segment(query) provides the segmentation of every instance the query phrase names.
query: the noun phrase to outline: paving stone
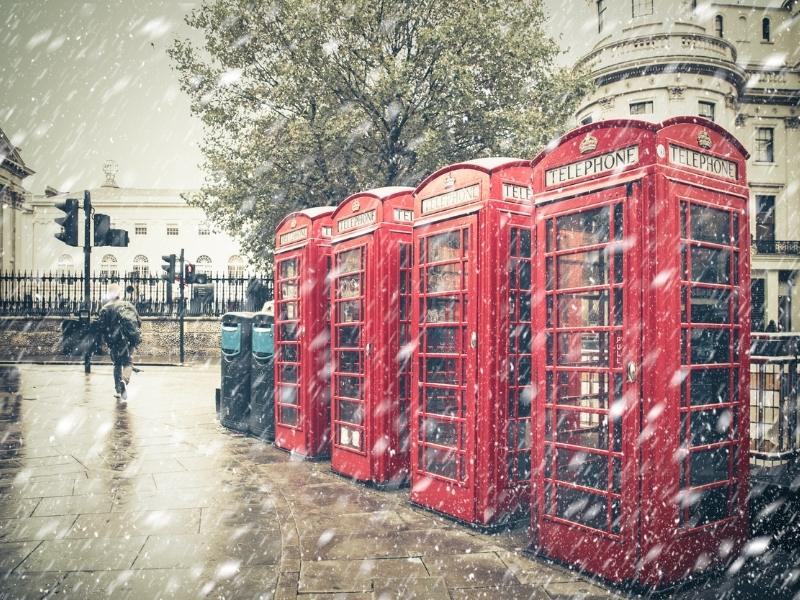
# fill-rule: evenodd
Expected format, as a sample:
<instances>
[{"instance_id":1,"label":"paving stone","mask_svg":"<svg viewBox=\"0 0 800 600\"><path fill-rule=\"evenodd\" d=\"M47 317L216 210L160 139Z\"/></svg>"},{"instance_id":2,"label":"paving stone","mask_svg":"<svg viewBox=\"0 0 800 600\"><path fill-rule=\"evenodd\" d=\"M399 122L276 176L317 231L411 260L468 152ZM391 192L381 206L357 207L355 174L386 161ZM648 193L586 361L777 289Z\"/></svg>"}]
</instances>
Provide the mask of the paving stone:
<instances>
[{"instance_id":1,"label":"paving stone","mask_svg":"<svg viewBox=\"0 0 800 600\"><path fill-rule=\"evenodd\" d=\"M114 537L179 534L194 534L198 533L200 521L200 509L179 509L162 511L148 511L128 513L83 514L79 516L65 537L70 539L83 538Z\"/></svg>"},{"instance_id":2,"label":"paving stone","mask_svg":"<svg viewBox=\"0 0 800 600\"><path fill-rule=\"evenodd\" d=\"M12 571L20 565L34 550L42 542L38 541L23 541L21 542L0 543L0 577L1 577Z\"/></svg>"},{"instance_id":3,"label":"paving stone","mask_svg":"<svg viewBox=\"0 0 800 600\"><path fill-rule=\"evenodd\" d=\"M423 556L424 565L432 576L441 576L446 578L448 588L494 587L519 585L519 581L503 562L493 553L472 553L468 554L440 555Z\"/></svg>"},{"instance_id":4,"label":"paving stone","mask_svg":"<svg viewBox=\"0 0 800 600\"><path fill-rule=\"evenodd\" d=\"M380 535L375 533L351 532L346 531L340 532L332 528L317 535L302 537L300 546L301 558L306 561L311 560L335 560L381 558L405 558L409 556L408 548L404 545L402 539L398 539L394 536Z\"/></svg>"},{"instance_id":5,"label":"paving stone","mask_svg":"<svg viewBox=\"0 0 800 600\"><path fill-rule=\"evenodd\" d=\"M604 588L585 581L576 581L574 582L556 582L543 584L543 587L552 600L592 600L599 599L618 598L616 594Z\"/></svg>"},{"instance_id":6,"label":"paving stone","mask_svg":"<svg viewBox=\"0 0 800 600\"><path fill-rule=\"evenodd\" d=\"M373 593L365 593L357 592L353 593L347 592L341 592L339 593L322 593L300 594L296 596L298 600L373 600Z\"/></svg>"},{"instance_id":7,"label":"paving stone","mask_svg":"<svg viewBox=\"0 0 800 600\"><path fill-rule=\"evenodd\" d=\"M282 572L279 574L278 581L275 588L274 600L295 600L297 597L297 591L299 575L299 571L297 572Z\"/></svg>"},{"instance_id":8,"label":"paving stone","mask_svg":"<svg viewBox=\"0 0 800 600\"><path fill-rule=\"evenodd\" d=\"M37 573L13 572L11 573L0 573L0 598L7 599L28 599L49 598L51 594L56 592L64 579L68 574L64 572L49 572Z\"/></svg>"},{"instance_id":9,"label":"paving stone","mask_svg":"<svg viewBox=\"0 0 800 600\"><path fill-rule=\"evenodd\" d=\"M218 470L206 470L202 471L187 471L167 473L154 473L153 475L156 485L159 490L176 490L196 488L209 486L212 482L227 481L234 481L232 474L225 473Z\"/></svg>"},{"instance_id":10,"label":"paving stone","mask_svg":"<svg viewBox=\"0 0 800 600\"><path fill-rule=\"evenodd\" d=\"M43 541L17 569L28 572L39 571L113 570L125 569L130 567L144 545L146 537L130 537L126 538L106 538L71 540L70 539Z\"/></svg>"},{"instance_id":11,"label":"paving stone","mask_svg":"<svg viewBox=\"0 0 800 600\"><path fill-rule=\"evenodd\" d=\"M180 509L199 508L205 508L220 503L221 490L209 486L208 488L189 490L162 490L155 493L147 493L133 492L116 498L111 512L121 512Z\"/></svg>"},{"instance_id":12,"label":"paving stone","mask_svg":"<svg viewBox=\"0 0 800 600\"><path fill-rule=\"evenodd\" d=\"M0 541L7 542L20 541L54 539L63 538L76 520L76 515L66 515L62 516L32 517L17 519L6 519L0 520Z\"/></svg>"},{"instance_id":13,"label":"paving stone","mask_svg":"<svg viewBox=\"0 0 800 600\"><path fill-rule=\"evenodd\" d=\"M255 599L272 599L277 577L273 569L266 567L238 568L232 564L223 564L215 569L156 569L70 573L59 587L59 594L69 597L104 600L108 598L133 600L165 598L174 599L218 598Z\"/></svg>"},{"instance_id":14,"label":"paving stone","mask_svg":"<svg viewBox=\"0 0 800 600\"><path fill-rule=\"evenodd\" d=\"M270 501L259 504L243 504L233 501L228 507L215 505L207 507L201 509L201 524L200 533L207 533L217 529L249 525L261 526L267 523L276 523L277 515Z\"/></svg>"},{"instance_id":15,"label":"paving stone","mask_svg":"<svg viewBox=\"0 0 800 600\"><path fill-rule=\"evenodd\" d=\"M427 573L421 560L414 558L403 559L383 559L355 561L337 560L302 562L298 587L298 593L372 592L372 579L427 577Z\"/></svg>"},{"instance_id":16,"label":"paving stone","mask_svg":"<svg viewBox=\"0 0 800 600\"><path fill-rule=\"evenodd\" d=\"M575 581L580 578L577 574L562 567L547 564L539 560L532 559L518 552L500 551L496 553L521 583L537 585L548 583L559 583Z\"/></svg>"},{"instance_id":17,"label":"paving stone","mask_svg":"<svg viewBox=\"0 0 800 600\"><path fill-rule=\"evenodd\" d=\"M342 532L363 532L364 530L384 532L388 535L398 531L410 529L409 525L394 511L386 510L379 510L374 512L364 512L338 515L335 520L335 530ZM323 515L314 515L302 519L297 525L301 536L312 536L321 534L331 528L331 518Z\"/></svg>"},{"instance_id":18,"label":"paving stone","mask_svg":"<svg viewBox=\"0 0 800 600\"><path fill-rule=\"evenodd\" d=\"M412 578L382 578L373 580L373 600L451 600L444 577L414 577Z\"/></svg>"},{"instance_id":19,"label":"paving stone","mask_svg":"<svg viewBox=\"0 0 800 600\"><path fill-rule=\"evenodd\" d=\"M513 585L473 588L463 588L450 590L450 596L452 600L493 600L499 598L506 600L550 600L549 596L541 587L531 585L515 584Z\"/></svg>"},{"instance_id":20,"label":"paving stone","mask_svg":"<svg viewBox=\"0 0 800 600\"><path fill-rule=\"evenodd\" d=\"M34 511L41 501L41 498L30 498L24 499L18 498L14 498L8 495L0 496L0 518L21 518L31 516Z\"/></svg>"},{"instance_id":21,"label":"paving stone","mask_svg":"<svg viewBox=\"0 0 800 600\"><path fill-rule=\"evenodd\" d=\"M98 477L75 480L73 492L74 495L109 494L116 494L119 492L141 492L156 493L156 488L155 483L151 475L139 475L132 477Z\"/></svg>"},{"instance_id":22,"label":"paving stone","mask_svg":"<svg viewBox=\"0 0 800 600\"><path fill-rule=\"evenodd\" d=\"M34 516L45 516L110 512L112 507L112 497L107 494L96 494L98 495L74 496L64 496L43 498L32 515Z\"/></svg>"},{"instance_id":23,"label":"paving stone","mask_svg":"<svg viewBox=\"0 0 800 600\"><path fill-rule=\"evenodd\" d=\"M44 497L68 496L73 494L75 478L71 474L69 478L52 481L45 481L39 480L31 481L29 480L22 484L14 486L14 492L25 498Z\"/></svg>"},{"instance_id":24,"label":"paving stone","mask_svg":"<svg viewBox=\"0 0 800 600\"><path fill-rule=\"evenodd\" d=\"M459 554L483 551L485 543L482 538L462 529L420 529L400 532L395 536L403 546L407 548L410 555L418 556L452 554Z\"/></svg>"},{"instance_id":25,"label":"paving stone","mask_svg":"<svg viewBox=\"0 0 800 600\"><path fill-rule=\"evenodd\" d=\"M149 537L134 565L134 569L171 568L190 568L215 564L228 561L234 561L242 566L277 565L281 557L280 535L274 530L229 530L210 535L205 534L168 536L162 535Z\"/></svg>"}]
</instances>

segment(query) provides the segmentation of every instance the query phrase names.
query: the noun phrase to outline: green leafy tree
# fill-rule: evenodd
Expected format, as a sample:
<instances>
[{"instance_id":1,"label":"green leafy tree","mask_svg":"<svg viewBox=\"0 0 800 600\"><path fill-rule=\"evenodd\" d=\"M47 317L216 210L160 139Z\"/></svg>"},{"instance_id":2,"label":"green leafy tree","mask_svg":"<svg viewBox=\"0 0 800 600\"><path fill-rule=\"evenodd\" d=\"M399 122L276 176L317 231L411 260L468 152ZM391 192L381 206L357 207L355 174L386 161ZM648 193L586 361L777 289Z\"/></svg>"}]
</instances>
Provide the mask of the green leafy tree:
<instances>
[{"instance_id":1,"label":"green leafy tree","mask_svg":"<svg viewBox=\"0 0 800 600\"><path fill-rule=\"evenodd\" d=\"M387 185L416 185L425 175L446 164L472 158L496 155L531 157L562 129L589 84L582 74L556 68L557 46L542 30L545 19L540 0L274 0L208 0L185 18L200 33L199 40L177 39L169 51L184 91L191 97L192 109L203 120L207 178L201 194L194 199L218 225L237 236L256 263L269 265L275 227L288 211L311 206L334 205L356 191Z\"/></svg>"}]
</instances>

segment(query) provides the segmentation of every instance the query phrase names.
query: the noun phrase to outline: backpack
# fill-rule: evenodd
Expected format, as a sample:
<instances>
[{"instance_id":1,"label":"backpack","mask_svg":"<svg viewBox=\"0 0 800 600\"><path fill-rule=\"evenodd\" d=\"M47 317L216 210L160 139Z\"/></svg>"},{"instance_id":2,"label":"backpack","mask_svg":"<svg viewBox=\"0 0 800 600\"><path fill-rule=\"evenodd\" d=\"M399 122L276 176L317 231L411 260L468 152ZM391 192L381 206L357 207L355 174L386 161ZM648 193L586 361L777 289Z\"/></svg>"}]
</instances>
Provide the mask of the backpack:
<instances>
[{"instance_id":1,"label":"backpack","mask_svg":"<svg viewBox=\"0 0 800 600\"><path fill-rule=\"evenodd\" d=\"M100 320L104 339L110 348L121 349L126 348L133 349L141 343L140 323L138 314L131 303L119 300L114 300L103 307L100 313Z\"/></svg>"}]
</instances>

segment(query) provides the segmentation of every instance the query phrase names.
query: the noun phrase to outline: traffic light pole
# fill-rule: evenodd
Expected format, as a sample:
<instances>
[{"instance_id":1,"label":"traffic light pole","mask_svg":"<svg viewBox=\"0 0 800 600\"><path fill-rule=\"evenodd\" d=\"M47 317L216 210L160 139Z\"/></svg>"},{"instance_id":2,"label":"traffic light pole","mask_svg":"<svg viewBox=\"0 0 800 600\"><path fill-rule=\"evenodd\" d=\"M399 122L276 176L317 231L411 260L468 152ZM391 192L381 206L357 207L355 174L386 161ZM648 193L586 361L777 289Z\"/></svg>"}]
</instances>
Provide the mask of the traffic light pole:
<instances>
[{"instance_id":1,"label":"traffic light pole","mask_svg":"<svg viewBox=\"0 0 800 600\"><path fill-rule=\"evenodd\" d=\"M85 189L84 194L84 241L84 312L86 323L86 329L87 335L90 330L91 312L91 282L90 278L91 260L91 200L89 191ZM91 372L91 357L94 347L94 343L93 336L89 336L90 342L84 353L84 367L86 375Z\"/></svg>"},{"instance_id":2,"label":"traffic light pole","mask_svg":"<svg viewBox=\"0 0 800 600\"><path fill-rule=\"evenodd\" d=\"M185 359L184 326L185 304L185 298L184 294L185 282L184 257L184 249L182 248L180 252L180 256L179 260L180 264L180 272L179 289L180 293L179 306L179 341L180 363L183 364Z\"/></svg>"}]
</instances>

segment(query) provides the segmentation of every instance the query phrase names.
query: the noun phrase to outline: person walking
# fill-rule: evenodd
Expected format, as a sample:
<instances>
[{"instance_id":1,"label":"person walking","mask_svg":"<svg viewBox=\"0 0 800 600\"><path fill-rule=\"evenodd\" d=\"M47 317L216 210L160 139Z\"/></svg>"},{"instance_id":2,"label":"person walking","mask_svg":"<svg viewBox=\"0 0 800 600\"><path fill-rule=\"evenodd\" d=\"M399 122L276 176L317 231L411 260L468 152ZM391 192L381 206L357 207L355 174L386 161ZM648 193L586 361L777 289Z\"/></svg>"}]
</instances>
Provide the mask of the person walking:
<instances>
[{"instance_id":1,"label":"person walking","mask_svg":"<svg viewBox=\"0 0 800 600\"><path fill-rule=\"evenodd\" d=\"M100 311L98 320L100 333L108 348L114 367L115 398L127 402L127 389L133 369L132 354L141 341L141 323L140 318L133 304L122 299L122 287L117 284L110 284L105 297L106 301Z\"/></svg>"}]
</instances>

